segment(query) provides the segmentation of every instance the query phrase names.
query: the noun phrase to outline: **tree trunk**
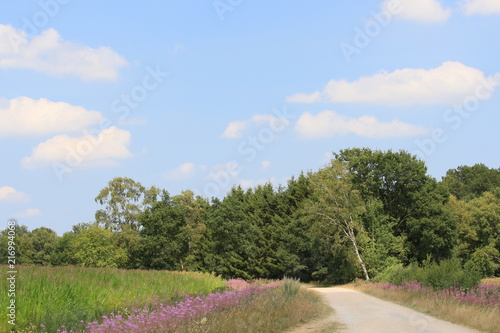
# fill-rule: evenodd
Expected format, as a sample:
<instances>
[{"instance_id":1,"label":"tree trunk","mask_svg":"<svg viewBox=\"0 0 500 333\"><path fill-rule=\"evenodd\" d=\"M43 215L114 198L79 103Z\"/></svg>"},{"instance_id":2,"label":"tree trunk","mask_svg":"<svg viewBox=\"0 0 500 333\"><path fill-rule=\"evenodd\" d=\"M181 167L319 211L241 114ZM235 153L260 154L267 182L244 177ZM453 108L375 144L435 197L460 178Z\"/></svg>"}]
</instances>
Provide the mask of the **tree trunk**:
<instances>
[{"instance_id":1,"label":"tree trunk","mask_svg":"<svg viewBox=\"0 0 500 333\"><path fill-rule=\"evenodd\" d=\"M349 228L349 237L351 241L353 244L358 260L362 267L365 277L365 278L368 282L370 279L364 261L363 261L359 252L355 236L352 228Z\"/></svg>"}]
</instances>

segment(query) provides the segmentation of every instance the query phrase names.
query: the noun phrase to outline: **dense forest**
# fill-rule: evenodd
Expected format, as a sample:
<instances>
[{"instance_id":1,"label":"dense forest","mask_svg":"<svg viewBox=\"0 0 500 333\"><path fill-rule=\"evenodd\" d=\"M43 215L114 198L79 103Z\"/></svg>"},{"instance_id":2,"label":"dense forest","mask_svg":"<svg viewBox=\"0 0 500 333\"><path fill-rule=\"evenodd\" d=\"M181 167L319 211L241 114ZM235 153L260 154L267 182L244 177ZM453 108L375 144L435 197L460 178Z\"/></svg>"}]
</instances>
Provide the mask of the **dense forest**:
<instances>
[{"instance_id":1,"label":"dense forest","mask_svg":"<svg viewBox=\"0 0 500 333\"><path fill-rule=\"evenodd\" d=\"M281 278L285 276L299 278L303 281L313 280L340 283L359 278L372 278L397 265L421 264L453 258L460 261L463 266L484 276L500 275L500 169L489 168L482 164L453 168L439 181L428 175L425 163L405 151L382 151L363 148L351 148L335 153L332 162L315 172L305 172L290 179L285 186L276 187L269 183L245 190L238 186L231 189L223 199L199 197L189 190L174 196L156 187L147 188L130 178L113 178L94 200L103 207L95 213L95 221L76 225L60 237L51 229L43 227L30 231L24 226L17 226L17 264L58 265L201 271L213 272L227 278ZM0 235L1 251L7 251L7 230Z\"/></svg>"}]
</instances>

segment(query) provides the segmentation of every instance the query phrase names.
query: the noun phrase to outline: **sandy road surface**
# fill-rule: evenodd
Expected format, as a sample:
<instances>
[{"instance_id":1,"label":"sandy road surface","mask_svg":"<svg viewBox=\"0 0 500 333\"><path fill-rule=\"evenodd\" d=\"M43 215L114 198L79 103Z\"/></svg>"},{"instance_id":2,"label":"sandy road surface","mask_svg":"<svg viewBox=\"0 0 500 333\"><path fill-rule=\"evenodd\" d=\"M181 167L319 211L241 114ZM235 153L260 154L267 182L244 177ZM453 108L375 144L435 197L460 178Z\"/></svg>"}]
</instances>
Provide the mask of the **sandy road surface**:
<instances>
[{"instance_id":1,"label":"sandy road surface","mask_svg":"<svg viewBox=\"0 0 500 333\"><path fill-rule=\"evenodd\" d=\"M326 300L335 310L335 315L323 321L309 324L291 332L295 333L314 332L328 332L328 330L321 330L322 327L328 326L328 322L335 320L343 324L344 328L339 330L339 332L346 333L446 333L467 333L478 332L473 330L425 315L400 305L395 304L349 289L335 287L333 288L310 288L322 294Z\"/></svg>"}]
</instances>

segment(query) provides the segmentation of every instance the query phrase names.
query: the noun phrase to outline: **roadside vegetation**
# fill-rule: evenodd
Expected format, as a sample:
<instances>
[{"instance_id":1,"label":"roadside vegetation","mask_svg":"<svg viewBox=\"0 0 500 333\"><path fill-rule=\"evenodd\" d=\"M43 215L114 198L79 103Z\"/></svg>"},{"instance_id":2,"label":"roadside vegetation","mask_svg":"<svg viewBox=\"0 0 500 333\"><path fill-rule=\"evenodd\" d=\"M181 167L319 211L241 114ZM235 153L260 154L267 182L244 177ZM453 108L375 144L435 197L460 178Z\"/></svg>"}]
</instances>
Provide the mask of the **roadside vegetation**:
<instances>
[{"instance_id":1,"label":"roadside vegetation","mask_svg":"<svg viewBox=\"0 0 500 333\"><path fill-rule=\"evenodd\" d=\"M406 306L438 318L485 332L500 332L500 278L492 278L481 280L477 272L461 268L459 260L449 260L438 264L431 264L421 267L414 265L406 267L394 267L373 279L379 282L369 282L358 280L350 286L359 291Z\"/></svg>"}]
</instances>

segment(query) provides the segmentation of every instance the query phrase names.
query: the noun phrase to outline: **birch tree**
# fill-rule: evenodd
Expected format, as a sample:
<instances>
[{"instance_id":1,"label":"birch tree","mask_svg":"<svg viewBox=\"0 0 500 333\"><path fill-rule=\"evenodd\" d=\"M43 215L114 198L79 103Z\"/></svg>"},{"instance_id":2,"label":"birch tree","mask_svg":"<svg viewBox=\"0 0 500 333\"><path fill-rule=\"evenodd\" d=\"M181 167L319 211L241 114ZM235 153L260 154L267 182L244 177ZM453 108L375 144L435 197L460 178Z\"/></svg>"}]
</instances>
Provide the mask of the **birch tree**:
<instances>
[{"instance_id":1,"label":"birch tree","mask_svg":"<svg viewBox=\"0 0 500 333\"><path fill-rule=\"evenodd\" d=\"M350 242L357 259L363 271L366 280L370 280L369 275L359 247L358 234L364 231L359 216L365 210L365 206L358 191L352 189L352 177L345 163L333 160L328 166L318 171L311 179L312 196L307 207L307 211L310 217L315 219L315 223L321 224L323 230L327 230L331 233L340 233L340 238L342 242ZM324 237L332 237L332 234L328 234Z\"/></svg>"}]
</instances>

